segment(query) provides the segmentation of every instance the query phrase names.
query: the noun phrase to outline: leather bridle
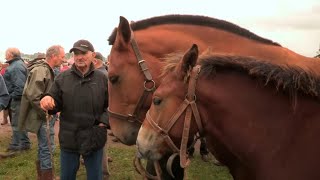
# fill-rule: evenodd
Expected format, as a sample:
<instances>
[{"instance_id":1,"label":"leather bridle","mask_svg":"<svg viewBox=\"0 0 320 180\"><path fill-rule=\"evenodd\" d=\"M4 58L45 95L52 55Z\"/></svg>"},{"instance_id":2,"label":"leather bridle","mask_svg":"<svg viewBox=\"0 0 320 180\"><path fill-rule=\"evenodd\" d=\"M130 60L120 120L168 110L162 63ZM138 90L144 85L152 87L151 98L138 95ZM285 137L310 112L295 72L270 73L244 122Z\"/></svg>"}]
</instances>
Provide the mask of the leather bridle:
<instances>
[{"instance_id":1,"label":"leather bridle","mask_svg":"<svg viewBox=\"0 0 320 180\"><path fill-rule=\"evenodd\" d=\"M145 78L143 86L144 86L144 91L142 95L140 97L137 104L136 104L134 112L131 114L124 114L118 113L113 111L108 108L108 113L110 117L112 117L130 122L142 124L141 116L140 116L142 111L141 110L149 94L151 94L156 89L155 82L152 78L152 76L139 50L138 45L134 37L133 31L131 29L131 38L130 42L133 50L138 61L138 64ZM148 89L147 85L148 83L152 83L152 87Z\"/></svg>"},{"instance_id":2,"label":"leather bridle","mask_svg":"<svg viewBox=\"0 0 320 180\"><path fill-rule=\"evenodd\" d=\"M168 122L163 123L165 127L160 127L158 123L153 120L148 111L146 118L147 122L152 126L154 130L163 136L165 141L173 151L175 153L171 156L175 156L178 152L180 155L180 165L183 169L189 165L189 160L187 156L187 145L189 137L190 126L192 117L192 115L194 116L197 124L200 137L203 137L203 132L204 132L199 112L196 103L196 96L195 94L196 84L201 68L198 64L193 69L189 70L188 74L189 78L188 91L185 99L171 118ZM168 134L172 127L177 122L179 118L186 111L185 115L184 124L180 149L176 146Z\"/></svg>"}]
</instances>

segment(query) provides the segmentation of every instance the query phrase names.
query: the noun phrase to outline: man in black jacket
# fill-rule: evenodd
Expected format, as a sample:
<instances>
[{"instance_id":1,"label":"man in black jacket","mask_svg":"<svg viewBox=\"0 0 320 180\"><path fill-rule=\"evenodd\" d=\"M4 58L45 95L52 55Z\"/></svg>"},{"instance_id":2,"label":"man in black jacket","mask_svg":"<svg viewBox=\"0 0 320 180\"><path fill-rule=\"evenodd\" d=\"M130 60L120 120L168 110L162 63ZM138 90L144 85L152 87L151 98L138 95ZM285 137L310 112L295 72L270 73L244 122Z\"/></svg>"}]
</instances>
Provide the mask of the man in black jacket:
<instances>
[{"instance_id":1,"label":"man in black jacket","mask_svg":"<svg viewBox=\"0 0 320 180\"><path fill-rule=\"evenodd\" d=\"M92 61L95 56L94 48L90 42L86 40L80 40L75 43L70 51L74 53L74 64L70 69L63 72L57 76L48 94L42 98L40 104L42 109L52 114L60 111L60 124L59 139L61 151L61 180L71 180L76 179L76 174L79 167L79 159L81 154L83 156L88 180L102 180L102 163L103 147L106 141L106 131L108 99L107 82L107 78L104 73L94 68Z\"/></svg>"}]
</instances>

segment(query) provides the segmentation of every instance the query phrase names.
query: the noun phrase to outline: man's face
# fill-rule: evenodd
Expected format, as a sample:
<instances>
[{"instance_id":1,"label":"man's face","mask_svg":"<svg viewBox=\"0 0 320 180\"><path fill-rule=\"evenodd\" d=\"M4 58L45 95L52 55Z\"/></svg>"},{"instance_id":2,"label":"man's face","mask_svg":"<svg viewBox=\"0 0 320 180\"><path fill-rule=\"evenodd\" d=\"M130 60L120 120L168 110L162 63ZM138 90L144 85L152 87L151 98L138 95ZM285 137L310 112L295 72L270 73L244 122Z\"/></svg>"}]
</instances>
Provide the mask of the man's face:
<instances>
[{"instance_id":1,"label":"man's face","mask_svg":"<svg viewBox=\"0 0 320 180\"><path fill-rule=\"evenodd\" d=\"M83 68L89 68L92 61L95 56L95 53L90 51L84 52L83 52L79 50L74 50L74 62L75 66L82 69Z\"/></svg>"},{"instance_id":2,"label":"man's face","mask_svg":"<svg viewBox=\"0 0 320 180\"><path fill-rule=\"evenodd\" d=\"M94 58L93 59L93 63L95 68L97 68L101 67L103 63L102 62L100 59Z\"/></svg>"},{"instance_id":3,"label":"man's face","mask_svg":"<svg viewBox=\"0 0 320 180\"><path fill-rule=\"evenodd\" d=\"M60 49L59 52L60 53L53 58L55 58L54 63L55 61L55 67L59 67L65 59L65 51L62 49Z\"/></svg>"},{"instance_id":4,"label":"man's face","mask_svg":"<svg viewBox=\"0 0 320 180\"><path fill-rule=\"evenodd\" d=\"M6 51L5 56L6 61L7 60L11 60L13 58L12 54L8 51Z\"/></svg>"}]
</instances>

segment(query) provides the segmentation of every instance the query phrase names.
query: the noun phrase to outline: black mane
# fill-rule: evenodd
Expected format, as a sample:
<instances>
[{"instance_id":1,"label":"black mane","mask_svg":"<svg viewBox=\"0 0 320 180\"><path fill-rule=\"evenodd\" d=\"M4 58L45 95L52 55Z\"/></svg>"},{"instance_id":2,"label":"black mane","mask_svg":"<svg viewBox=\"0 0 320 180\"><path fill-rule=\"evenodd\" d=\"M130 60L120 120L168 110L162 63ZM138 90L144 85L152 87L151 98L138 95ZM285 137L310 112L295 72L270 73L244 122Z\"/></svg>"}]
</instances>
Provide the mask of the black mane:
<instances>
[{"instance_id":1,"label":"black mane","mask_svg":"<svg viewBox=\"0 0 320 180\"><path fill-rule=\"evenodd\" d=\"M254 40L270 45L281 46L281 45L277 43L267 39L261 37L253 33L246 29L239 27L239 26L232 23L226 21L213 18L204 16L188 15L165 15L167 16L162 16L154 17L147 19L146 19L131 23L131 27L133 31L136 31L148 28L148 27L166 24L190 24L194 25L205 26L219 29L223 30ZM109 36L108 40L110 45L114 43L116 36L117 32L117 28L116 27L110 36Z\"/></svg>"}]
</instances>

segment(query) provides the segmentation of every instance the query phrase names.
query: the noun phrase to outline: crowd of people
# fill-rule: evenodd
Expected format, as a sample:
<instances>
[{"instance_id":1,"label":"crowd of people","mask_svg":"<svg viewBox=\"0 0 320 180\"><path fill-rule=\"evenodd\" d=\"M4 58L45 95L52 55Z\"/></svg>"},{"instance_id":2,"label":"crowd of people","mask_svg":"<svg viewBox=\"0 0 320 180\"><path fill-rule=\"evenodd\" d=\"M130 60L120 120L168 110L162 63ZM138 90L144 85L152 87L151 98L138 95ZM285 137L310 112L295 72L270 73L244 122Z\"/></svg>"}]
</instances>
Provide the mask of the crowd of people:
<instances>
[{"instance_id":1,"label":"crowd of people","mask_svg":"<svg viewBox=\"0 0 320 180\"><path fill-rule=\"evenodd\" d=\"M86 40L80 40L75 42L69 52L73 54L73 63L69 63L65 58L65 51L63 47L59 45L54 45L48 48L46 53L38 53L33 60L26 62L21 58L21 54L18 48L8 48L5 53L6 62L0 65L1 72L0 77L0 111L3 111L3 120L0 125L8 124L9 118L12 131L12 137L7 149L7 153L14 153L29 150L32 145L27 133L32 133L36 134L38 144L36 165L37 179L42 180L50 180L55 179L53 170L54 170L52 158L53 152L55 151L54 128L56 121L59 120L60 170L60 180L74 180L81 163L85 165L88 180L108 179L109 175L108 166L108 161L113 161L106 154L107 129L110 129L107 112L108 104L108 90L107 79L108 67L106 63L106 59L100 52L96 52L92 44ZM208 151L206 146L205 139L201 139L200 153L204 161L208 161ZM189 156L192 157L195 148L191 147L189 150ZM113 141L117 142L117 138L114 137ZM108 135L112 135L111 131Z\"/></svg>"},{"instance_id":2,"label":"crowd of people","mask_svg":"<svg viewBox=\"0 0 320 180\"><path fill-rule=\"evenodd\" d=\"M26 63L21 59L21 54L18 48L8 48L5 53L6 62L1 64L0 87L0 111L4 109L2 125L7 124L9 118L12 131L12 137L6 152L14 153L29 150L31 145L28 133L34 133L37 137L38 146L36 166L37 172L37 179L44 180L50 180L55 179L53 169L52 156L55 149L54 132L54 127L55 123L59 118L60 172L60 180L69 180L76 179L76 174L79 168L82 157L86 171L88 180L92 180L107 179L109 174L107 165L108 161L105 145L107 138L107 128L110 128L108 121L107 109L108 105L107 67L105 64L105 59L101 53L96 52L92 44L86 40L80 40L75 42L69 52L73 53L74 63L70 66L65 59L65 51L63 47L59 45L54 45L48 48L45 54L40 54L34 59Z\"/></svg>"}]
</instances>

